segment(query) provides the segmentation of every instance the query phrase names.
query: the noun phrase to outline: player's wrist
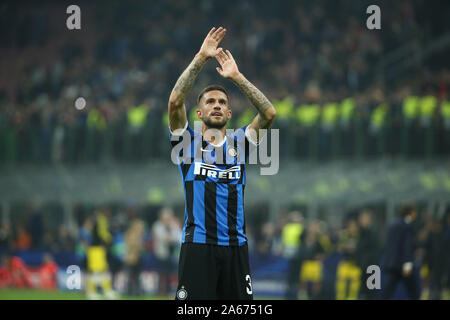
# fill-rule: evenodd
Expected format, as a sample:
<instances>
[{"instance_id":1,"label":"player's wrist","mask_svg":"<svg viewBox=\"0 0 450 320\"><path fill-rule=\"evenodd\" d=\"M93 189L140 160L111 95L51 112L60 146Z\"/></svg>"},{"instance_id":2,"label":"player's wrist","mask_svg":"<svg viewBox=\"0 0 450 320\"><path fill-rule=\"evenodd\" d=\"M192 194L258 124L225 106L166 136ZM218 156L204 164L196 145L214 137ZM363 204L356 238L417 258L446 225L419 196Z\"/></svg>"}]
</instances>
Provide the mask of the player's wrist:
<instances>
[{"instance_id":1,"label":"player's wrist","mask_svg":"<svg viewBox=\"0 0 450 320\"><path fill-rule=\"evenodd\" d=\"M237 82L242 79L244 78L243 74L238 71L238 72L230 76L229 79L233 81L233 82Z\"/></svg>"},{"instance_id":2,"label":"player's wrist","mask_svg":"<svg viewBox=\"0 0 450 320\"><path fill-rule=\"evenodd\" d=\"M202 61L202 62L206 62L207 60L211 58L211 57L204 53L200 51L195 55L195 59L196 58Z\"/></svg>"}]
</instances>

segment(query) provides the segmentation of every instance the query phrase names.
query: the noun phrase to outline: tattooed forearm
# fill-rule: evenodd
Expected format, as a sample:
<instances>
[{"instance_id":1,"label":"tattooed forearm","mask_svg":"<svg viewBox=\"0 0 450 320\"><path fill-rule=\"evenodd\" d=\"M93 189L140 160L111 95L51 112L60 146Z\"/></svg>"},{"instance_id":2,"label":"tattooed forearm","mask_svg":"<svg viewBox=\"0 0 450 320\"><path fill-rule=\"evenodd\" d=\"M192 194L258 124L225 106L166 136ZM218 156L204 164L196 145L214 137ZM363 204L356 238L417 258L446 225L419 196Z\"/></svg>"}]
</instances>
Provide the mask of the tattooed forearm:
<instances>
[{"instance_id":1,"label":"tattooed forearm","mask_svg":"<svg viewBox=\"0 0 450 320\"><path fill-rule=\"evenodd\" d=\"M196 78L206 61L203 57L195 56L194 60L190 64L181 75L177 81L172 91L171 97L171 101L172 101L176 104L181 105L183 104L189 91L192 87Z\"/></svg>"},{"instance_id":2,"label":"tattooed forearm","mask_svg":"<svg viewBox=\"0 0 450 320\"><path fill-rule=\"evenodd\" d=\"M235 79L234 82L247 97L250 101L257 109L259 113L260 119L261 121L267 119L270 110L274 108L271 103L259 89L258 89L249 81L242 75L241 75Z\"/></svg>"}]
</instances>

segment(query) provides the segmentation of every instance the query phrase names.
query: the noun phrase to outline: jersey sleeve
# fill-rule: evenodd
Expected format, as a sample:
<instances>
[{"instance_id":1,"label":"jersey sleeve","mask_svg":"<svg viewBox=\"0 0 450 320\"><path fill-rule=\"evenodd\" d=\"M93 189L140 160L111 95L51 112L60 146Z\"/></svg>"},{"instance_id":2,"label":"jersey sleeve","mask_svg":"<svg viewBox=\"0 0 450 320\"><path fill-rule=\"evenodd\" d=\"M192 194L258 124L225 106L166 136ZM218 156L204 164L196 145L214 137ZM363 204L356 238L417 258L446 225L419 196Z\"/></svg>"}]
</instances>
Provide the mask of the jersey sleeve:
<instances>
[{"instance_id":1,"label":"jersey sleeve","mask_svg":"<svg viewBox=\"0 0 450 320\"><path fill-rule=\"evenodd\" d=\"M252 145L254 148L258 147L264 137L263 136L259 142L258 140L257 142L256 137L252 137L251 133L250 132L249 125L242 127L243 131L244 129L246 139L248 143Z\"/></svg>"},{"instance_id":2,"label":"jersey sleeve","mask_svg":"<svg viewBox=\"0 0 450 320\"><path fill-rule=\"evenodd\" d=\"M252 138L248 129L248 125L236 130L235 135L237 139L238 148L244 151L245 157L245 159L240 159L241 161L245 161L245 163L248 163L250 155L252 155L256 152L260 142L254 141L256 140Z\"/></svg>"},{"instance_id":3,"label":"jersey sleeve","mask_svg":"<svg viewBox=\"0 0 450 320\"><path fill-rule=\"evenodd\" d=\"M169 140L172 148L172 152L175 152L178 157L183 157L183 150L190 150L191 143L194 138L194 131L189 125L187 120L184 128L174 129L176 130L172 131L169 124Z\"/></svg>"},{"instance_id":4,"label":"jersey sleeve","mask_svg":"<svg viewBox=\"0 0 450 320\"><path fill-rule=\"evenodd\" d=\"M171 129L169 125L169 139L172 147L173 147L179 143L184 139L189 137L191 140L194 136L194 131L189 125L187 120L184 128L180 128L173 131Z\"/></svg>"}]
</instances>

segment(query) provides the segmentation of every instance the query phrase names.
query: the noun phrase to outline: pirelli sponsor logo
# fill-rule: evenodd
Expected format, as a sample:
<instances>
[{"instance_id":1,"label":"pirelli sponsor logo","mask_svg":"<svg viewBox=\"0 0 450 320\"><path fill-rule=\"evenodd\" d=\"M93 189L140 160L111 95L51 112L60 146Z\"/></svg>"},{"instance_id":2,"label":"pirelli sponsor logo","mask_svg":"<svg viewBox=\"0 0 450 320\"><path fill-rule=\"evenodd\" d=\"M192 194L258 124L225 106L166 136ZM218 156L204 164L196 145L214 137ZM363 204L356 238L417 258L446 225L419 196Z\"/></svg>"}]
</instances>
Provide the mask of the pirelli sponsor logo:
<instances>
[{"instance_id":1,"label":"pirelli sponsor logo","mask_svg":"<svg viewBox=\"0 0 450 320\"><path fill-rule=\"evenodd\" d=\"M239 165L234 166L227 169L221 169L214 165L200 162L195 162L194 173L195 175L199 175L213 178L234 180L232 179L239 179L241 174L240 167Z\"/></svg>"}]
</instances>

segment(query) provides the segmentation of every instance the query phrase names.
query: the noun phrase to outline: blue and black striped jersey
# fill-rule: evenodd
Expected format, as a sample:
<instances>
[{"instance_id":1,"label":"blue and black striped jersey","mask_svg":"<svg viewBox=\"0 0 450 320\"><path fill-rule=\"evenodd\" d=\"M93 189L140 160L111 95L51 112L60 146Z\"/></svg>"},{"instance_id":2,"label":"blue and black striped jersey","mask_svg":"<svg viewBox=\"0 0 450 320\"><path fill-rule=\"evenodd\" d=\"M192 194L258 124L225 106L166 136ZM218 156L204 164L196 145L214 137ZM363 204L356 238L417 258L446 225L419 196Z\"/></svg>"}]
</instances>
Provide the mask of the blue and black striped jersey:
<instances>
[{"instance_id":1,"label":"blue and black striped jersey","mask_svg":"<svg viewBox=\"0 0 450 320\"><path fill-rule=\"evenodd\" d=\"M235 131L231 134L227 134L221 145L214 146L205 140L200 132L195 131L186 123L183 133L169 134L172 146L172 152L175 153L184 188L185 200L185 217L183 230L182 243L188 242L212 244L227 246L243 245L247 241L244 211L244 192L246 181L246 166L250 152L256 149L256 144L249 141L245 134L246 126Z\"/></svg>"}]
</instances>

